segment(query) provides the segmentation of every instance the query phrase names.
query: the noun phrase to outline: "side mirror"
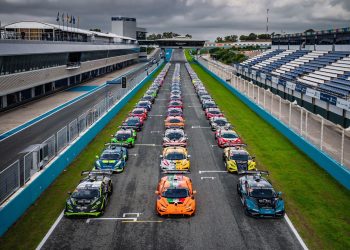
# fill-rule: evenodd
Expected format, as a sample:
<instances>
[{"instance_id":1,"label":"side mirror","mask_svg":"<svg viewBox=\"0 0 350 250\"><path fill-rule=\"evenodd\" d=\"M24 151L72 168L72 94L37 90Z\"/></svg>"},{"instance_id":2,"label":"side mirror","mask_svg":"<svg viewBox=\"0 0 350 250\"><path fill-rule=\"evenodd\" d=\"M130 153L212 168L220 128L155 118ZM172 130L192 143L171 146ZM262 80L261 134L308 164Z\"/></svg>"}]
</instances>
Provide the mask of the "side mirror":
<instances>
[{"instance_id":1,"label":"side mirror","mask_svg":"<svg viewBox=\"0 0 350 250\"><path fill-rule=\"evenodd\" d=\"M278 192L277 195L280 197L282 194L282 192Z\"/></svg>"},{"instance_id":2,"label":"side mirror","mask_svg":"<svg viewBox=\"0 0 350 250\"><path fill-rule=\"evenodd\" d=\"M113 133L111 136L112 137L114 137Z\"/></svg>"},{"instance_id":3,"label":"side mirror","mask_svg":"<svg viewBox=\"0 0 350 250\"><path fill-rule=\"evenodd\" d=\"M156 190L155 193L156 194L158 195L159 193L160 192Z\"/></svg>"},{"instance_id":4,"label":"side mirror","mask_svg":"<svg viewBox=\"0 0 350 250\"><path fill-rule=\"evenodd\" d=\"M99 159L99 156L97 155L94 157L97 159Z\"/></svg>"},{"instance_id":5,"label":"side mirror","mask_svg":"<svg viewBox=\"0 0 350 250\"><path fill-rule=\"evenodd\" d=\"M197 194L197 191L195 190L193 190L193 194Z\"/></svg>"},{"instance_id":6,"label":"side mirror","mask_svg":"<svg viewBox=\"0 0 350 250\"><path fill-rule=\"evenodd\" d=\"M257 157L253 156L252 155L252 159L255 159Z\"/></svg>"},{"instance_id":7,"label":"side mirror","mask_svg":"<svg viewBox=\"0 0 350 250\"><path fill-rule=\"evenodd\" d=\"M189 158L191 158L191 155L186 156Z\"/></svg>"},{"instance_id":8,"label":"side mirror","mask_svg":"<svg viewBox=\"0 0 350 250\"><path fill-rule=\"evenodd\" d=\"M163 158L163 156L161 155L158 157Z\"/></svg>"},{"instance_id":9,"label":"side mirror","mask_svg":"<svg viewBox=\"0 0 350 250\"><path fill-rule=\"evenodd\" d=\"M70 191L68 191L67 194L70 195L73 193Z\"/></svg>"}]
</instances>

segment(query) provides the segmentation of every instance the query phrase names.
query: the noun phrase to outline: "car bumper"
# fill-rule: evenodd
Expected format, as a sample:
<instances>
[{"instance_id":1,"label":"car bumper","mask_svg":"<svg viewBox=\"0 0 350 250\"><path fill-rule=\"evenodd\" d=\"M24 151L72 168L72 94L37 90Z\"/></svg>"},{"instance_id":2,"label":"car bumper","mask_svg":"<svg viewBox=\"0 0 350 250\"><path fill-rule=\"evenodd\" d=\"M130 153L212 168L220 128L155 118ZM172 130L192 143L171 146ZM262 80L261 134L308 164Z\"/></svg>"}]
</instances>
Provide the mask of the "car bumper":
<instances>
[{"instance_id":1,"label":"car bumper","mask_svg":"<svg viewBox=\"0 0 350 250\"><path fill-rule=\"evenodd\" d=\"M195 212L195 207L188 210L183 206L177 206L175 209L175 206L173 206L170 208L168 207L165 211L161 209L161 208L157 206L157 213L161 216L181 215L186 216L192 216Z\"/></svg>"},{"instance_id":2,"label":"car bumper","mask_svg":"<svg viewBox=\"0 0 350 250\"><path fill-rule=\"evenodd\" d=\"M101 215L102 213L101 211L93 212L71 212L65 211L64 214L64 216L69 217L97 217Z\"/></svg>"},{"instance_id":3,"label":"car bumper","mask_svg":"<svg viewBox=\"0 0 350 250\"><path fill-rule=\"evenodd\" d=\"M246 211L249 216L260 218L280 218L284 217L285 212L284 210L282 211L276 212L275 210L271 209L260 209L259 211L249 210L249 209Z\"/></svg>"}]
</instances>

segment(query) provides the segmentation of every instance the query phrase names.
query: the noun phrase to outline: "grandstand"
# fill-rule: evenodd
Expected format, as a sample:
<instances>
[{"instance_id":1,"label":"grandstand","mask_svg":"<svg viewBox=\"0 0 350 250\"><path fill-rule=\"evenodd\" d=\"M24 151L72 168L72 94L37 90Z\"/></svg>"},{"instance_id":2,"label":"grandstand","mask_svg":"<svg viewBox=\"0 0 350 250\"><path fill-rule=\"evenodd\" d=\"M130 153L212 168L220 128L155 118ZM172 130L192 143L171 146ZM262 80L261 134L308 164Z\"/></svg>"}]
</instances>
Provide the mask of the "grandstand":
<instances>
[{"instance_id":1,"label":"grandstand","mask_svg":"<svg viewBox=\"0 0 350 250\"><path fill-rule=\"evenodd\" d=\"M271 89L271 91L279 95L283 98L292 101L296 100L300 106L302 106L313 112L321 115L331 121L346 127L350 126L350 38L345 45L342 39L342 49L348 47L349 51L343 50L336 50L336 35L333 44L326 44L324 48L321 43L313 46L307 44L301 37L299 48L295 49L295 45L286 45L284 41L279 45L276 41L282 41L280 38L273 40L273 47L259 55L249 59L240 64L235 65L238 74L260 86ZM309 41L322 41L322 34L328 37L330 32L320 32L317 39L312 39ZM290 38L296 38L296 35L285 35ZM342 32L340 37L344 38L344 32ZM310 46L317 49L310 50Z\"/></svg>"}]
</instances>

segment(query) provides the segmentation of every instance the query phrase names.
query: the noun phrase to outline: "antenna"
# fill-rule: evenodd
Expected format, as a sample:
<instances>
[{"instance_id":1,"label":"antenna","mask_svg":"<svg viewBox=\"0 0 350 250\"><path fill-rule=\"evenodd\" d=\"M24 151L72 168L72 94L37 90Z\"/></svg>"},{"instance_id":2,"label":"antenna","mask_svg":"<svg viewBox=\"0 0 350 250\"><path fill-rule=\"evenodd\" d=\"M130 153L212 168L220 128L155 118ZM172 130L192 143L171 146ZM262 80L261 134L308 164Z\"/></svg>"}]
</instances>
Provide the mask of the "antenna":
<instances>
[{"instance_id":1,"label":"antenna","mask_svg":"<svg viewBox=\"0 0 350 250\"><path fill-rule=\"evenodd\" d=\"M269 13L269 9L267 9L267 10L266 14L267 12L266 19L266 34L268 34L269 30L268 24L269 22L269 15L268 17Z\"/></svg>"}]
</instances>

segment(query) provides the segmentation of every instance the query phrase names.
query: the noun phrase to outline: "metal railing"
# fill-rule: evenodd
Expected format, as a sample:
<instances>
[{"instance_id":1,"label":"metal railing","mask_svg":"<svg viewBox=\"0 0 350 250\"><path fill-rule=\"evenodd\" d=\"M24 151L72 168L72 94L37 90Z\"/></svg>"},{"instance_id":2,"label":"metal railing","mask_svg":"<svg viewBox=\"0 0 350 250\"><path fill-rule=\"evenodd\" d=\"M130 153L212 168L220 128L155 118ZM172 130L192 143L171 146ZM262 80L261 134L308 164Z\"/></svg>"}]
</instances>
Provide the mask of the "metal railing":
<instances>
[{"instance_id":1,"label":"metal railing","mask_svg":"<svg viewBox=\"0 0 350 250\"><path fill-rule=\"evenodd\" d=\"M291 102L282 98L278 95L276 95L269 90L258 86L253 83L233 74L232 71L226 68L222 68L219 64L199 58L198 60L206 67L223 79L228 80L227 82L241 93L246 95L251 100L260 106L278 119L295 132L315 146L326 153L345 167L350 169L350 133L349 129L344 128L327 120L321 116L313 113L300 106L295 102Z\"/></svg>"},{"instance_id":2,"label":"metal railing","mask_svg":"<svg viewBox=\"0 0 350 250\"><path fill-rule=\"evenodd\" d=\"M2 203L22 186L26 184L34 174L40 172L47 164L76 139L104 115L122 98L132 89L137 85L147 76L149 72L153 71L157 66L156 64L148 67L148 71L140 71L138 75L132 74L127 83L127 88L120 88L108 93L108 95L100 100L93 106L89 108L58 131L40 144L38 144L33 147L20 158L0 172L0 204Z\"/></svg>"}]
</instances>

